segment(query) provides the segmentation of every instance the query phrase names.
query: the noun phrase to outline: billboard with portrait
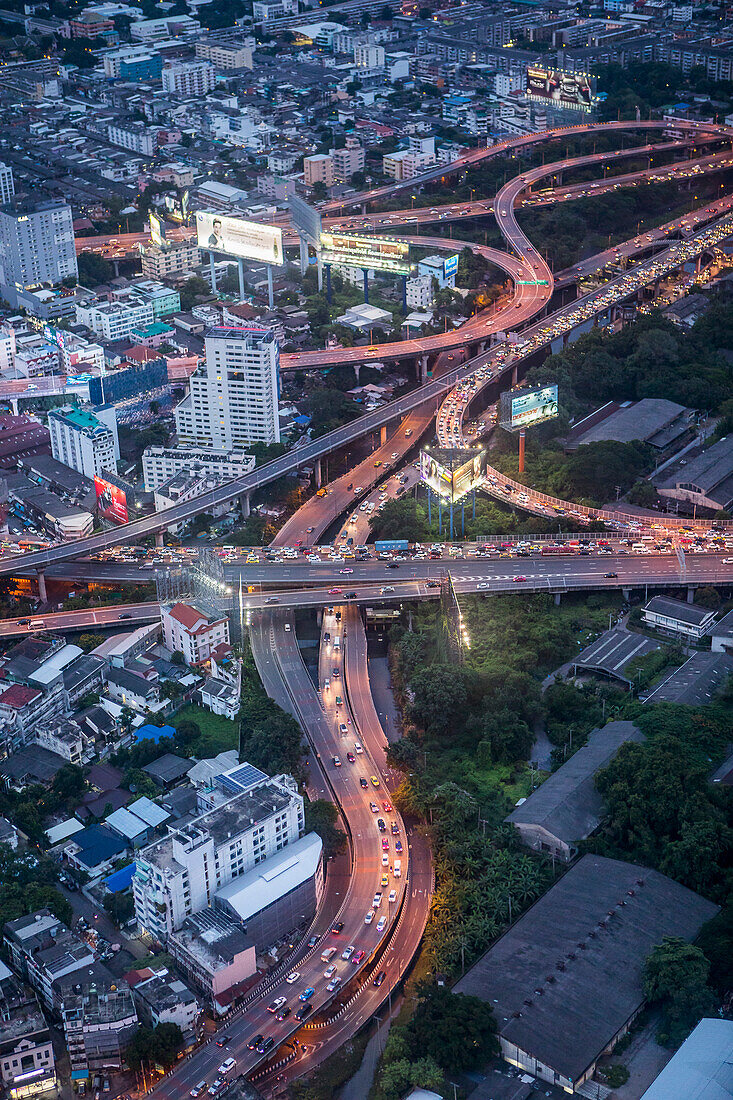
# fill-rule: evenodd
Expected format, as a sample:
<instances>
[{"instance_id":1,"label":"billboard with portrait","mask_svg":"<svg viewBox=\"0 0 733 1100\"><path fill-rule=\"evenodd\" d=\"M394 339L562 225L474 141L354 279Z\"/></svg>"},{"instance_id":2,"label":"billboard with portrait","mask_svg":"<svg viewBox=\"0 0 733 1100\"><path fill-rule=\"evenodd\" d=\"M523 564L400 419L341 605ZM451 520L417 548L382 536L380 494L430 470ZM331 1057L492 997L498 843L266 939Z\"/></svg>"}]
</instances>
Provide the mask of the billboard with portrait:
<instances>
[{"instance_id":1,"label":"billboard with portrait","mask_svg":"<svg viewBox=\"0 0 733 1100\"><path fill-rule=\"evenodd\" d=\"M226 254L230 256L280 266L284 259L282 233L281 228L204 211L196 211L197 242L199 247L203 249Z\"/></svg>"},{"instance_id":2,"label":"billboard with portrait","mask_svg":"<svg viewBox=\"0 0 733 1100\"><path fill-rule=\"evenodd\" d=\"M589 77L585 74L573 73L530 66L527 71L527 95L531 98L544 101L557 107L586 111L590 111L592 107L592 94Z\"/></svg>"},{"instance_id":3,"label":"billboard with portrait","mask_svg":"<svg viewBox=\"0 0 733 1100\"><path fill-rule=\"evenodd\" d=\"M324 264L335 264L345 266L406 275L410 273L409 246L408 242L385 238L379 238L332 232L321 233L321 256Z\"/></svg>"},{"instance_id":4,"label":"billboard with portrait","mask_svg":"<svg viewBox=\"0 0 733 1100\"><path fill-rule=\"evenodd\" d=\"M558 417L558 386L554 384L531 389L505 391L500 396L499 417L500 425L508 431L515 431Z\"/></svg>"},{"instance_id":5,"label":"billboard with portrait","mask_svg":"<svg viewBox=\"0 0 733 1100\"><path fill-rule=\"evenodd\" d=\"M128 522L128 512L126 494L124 490L96 474L94 480L98 513L100 517L117 524L123 524Z\"/></svg>"},{"instance_id":6,"label":"billboard with portrait","mask_svg":"<svg viewBox=\"0 0 733 1100\"><path fill-rule=\"evenodd\" d=\"M486 453L482 451L473 451L466 449L435 449L434 451L422 450L420 454L420 466L421 480L429 486L431 490L448 501L456 502L473 490L483 479L486 468Z\"/></svg>"}]
</instances>

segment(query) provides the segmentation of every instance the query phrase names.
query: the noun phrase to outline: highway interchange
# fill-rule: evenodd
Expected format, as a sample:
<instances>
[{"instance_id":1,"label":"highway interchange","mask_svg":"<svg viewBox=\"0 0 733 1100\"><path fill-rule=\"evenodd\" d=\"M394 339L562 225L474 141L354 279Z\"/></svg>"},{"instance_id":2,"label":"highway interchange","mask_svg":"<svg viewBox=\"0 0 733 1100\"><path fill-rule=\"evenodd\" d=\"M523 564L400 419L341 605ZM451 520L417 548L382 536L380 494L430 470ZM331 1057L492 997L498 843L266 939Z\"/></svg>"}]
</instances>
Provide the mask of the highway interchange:
<instances>
[{"instance_id":1,"label":"highway interchange","mask_svg":"<svg viewBox=\"0 0 733 1100\"><path fill-rule=\"evenodd\" d=\"M323 905L308 933L315 938L314 946L303 946L226 1024L227 1048L208 1042L154 1087L157 1096L180 1100L203 1080L209 1088L224 1057L236 1057L238 1073L250 1073L273 1056L285 1080L311 1068L358 1030L397 987L417 948L429 914L431 887L430 853L424 836L391 808L389 792L395 781L385 762L385 736L370 691L365 633L358 606L437 597L449 572L457 593L566 592L599 588L680 587L733 582L733 552L724 546L684 554L677 543L655 553L627 553L616 543L549 556L502 553L360 561L306 560L302 554L273 561L230 559L223 567L246 615L254 657L268 693L299 719L313 757L310 785L337 803L349 838L350 873L345 894L327 882ZM709 250L733 230L732 199L725 197L698 213L591 259L560 276L570 283L616 258L641 256L656 242L663 250L539 321L553 295L554 275L517 223L516 214L532 184L569 166L558 161L510 180L489 203L510 252L468 245L510 275L514 289L504 303L446 336L404 342L393 355L389 346L356 351L353 360L438 356L434 378L404 397L192 501L74 543L0 560L0 573L7 575L44 570L49 576L137 583L154 575L154 566L89 559L92 554L166 530L168 525L249 493L278 477L315 463L367 434L383 432L379 447L296 513L282 529L274 545L315 544L338 516L356 544L367 539L369 507L410 488L417 477L412 466L401 465L436 420L440 444L464 444L464 418L482 389L490 383L508 388L522 360L598 317L661 276ZM42 629L78 630L151 621L158 615L155 603L2 620L0 633L10 636ZM317 687L304 665L298 645L294 611L300 607L322 611ZM554 518L560 508L579 517L596 518L568 502L551 503L504 479L501 491L488 480L486 490L528 511ZM473 151L450 171L461 171L492 156L564 134L588 133L583 125ZM349 348L335 353L309 352L283 365L299 369L351 361ZM724 167L727 153L658 168L668 175ZM688 138L730 139L729 128L680 123ZM640 154L639 148L577 158L571 164L583 167ZM403 188L393 185L360 195L345 204L364 207ZM601 516L611 525L651 529L651 522L613 512ZM449 217L485 214L487 199L457 208L448 208ZM411 243L456 250L463 242L414 236ZM664 129L663 122L607 124L606 130ZM496 333L528 323L516 342L493 343ZM295 1021L295 1011L308 1002L321 1027ZM282 996L291 1011L282 1021L269 1008ZM249 1049L255 1035L274 1040L270 1049ZM402 875L395 876L396 840L402 844ZM686 521L654 517L674 532ZM568 199L593 183L561 190ZM434 172L410 182L411 188L437 176ZM356 947L351 960L339 958L348 945ZM683 229L685 240L670 242L672 231ZM339 949L333 960L320 957L331 946ZM341 986L326 988L333 975L342 978ZM383 896L366 924L377 891ZM336 920L345 922L337 936L330 930ZM385 428L397 422L396 432L387 440ZM628 178L649 178L650 168ZM362 228L376 224L362 215ZM335 217L334 203L322 208Z\"/></svg>"}]
</instances>

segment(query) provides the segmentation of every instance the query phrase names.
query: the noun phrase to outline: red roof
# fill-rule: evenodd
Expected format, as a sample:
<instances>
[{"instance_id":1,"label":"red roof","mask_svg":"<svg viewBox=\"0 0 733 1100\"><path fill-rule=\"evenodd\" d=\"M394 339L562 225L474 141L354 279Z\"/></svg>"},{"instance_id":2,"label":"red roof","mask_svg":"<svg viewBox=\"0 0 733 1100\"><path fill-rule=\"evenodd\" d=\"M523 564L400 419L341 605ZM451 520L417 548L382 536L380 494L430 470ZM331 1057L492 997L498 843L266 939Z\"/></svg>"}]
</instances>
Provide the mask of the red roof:
<instances>
[{"instance_id":1,"label":"red roof","mask_svg":"<svg viewBox=\"0 0 733 1100\"><path fill-rule=\"evenodd\" d=\"M206 617L194 608L188 605L181 603L176 603L171 608L169 615L191 632L203 619L207 622Z\"/></svg>"},{"instance_id":2,"label":"red roof","mask_svg":"<svg viewBox=\"0 0 733 1100\"><path fill-rule=\"evenodd\" d=\"M216 660L220 660L232 654L232 647L226 643L219 643L211 652L210 656Z\"/></svg>"},{"instance_id":3,"label":"red roof","mask_svg":"<svg viewBox=\"0 0 733 1100\"><path fill-rule=\"evenodd\" d=\"M41 695L40 691L21 684L13 684L0 695L0 705L12 707L15 709L20 709Z\"/></svg>"},{"instance_id":4,"label":"red roof","mask_svg":"<svg viewBox=\"0 0 733 1100\"><path fill-rule=\"evenodd\" d=\"M135 345L123 352L126 360L134 362L146 363L151 360L160 358L159 352L142 345Z\"/></svg>"}]
</instances>

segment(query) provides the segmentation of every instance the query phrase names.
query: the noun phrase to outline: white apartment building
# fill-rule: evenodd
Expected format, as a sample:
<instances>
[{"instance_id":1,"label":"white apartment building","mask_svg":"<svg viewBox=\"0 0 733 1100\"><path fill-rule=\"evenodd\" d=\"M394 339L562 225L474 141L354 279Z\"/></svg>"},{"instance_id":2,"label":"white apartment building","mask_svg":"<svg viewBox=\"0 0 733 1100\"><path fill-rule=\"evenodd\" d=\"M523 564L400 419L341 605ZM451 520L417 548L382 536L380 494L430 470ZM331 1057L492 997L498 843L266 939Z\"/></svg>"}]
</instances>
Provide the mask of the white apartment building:
<instances>
[{"instance_id":1,"label":"white apartment building","mask_svg":"<svg viewBox=\"0 0 733 1100\"><path fill-rule=\"evenodd\" d=\"M162 279L177 275L191 274L201 263L200 252L195 240L176 242L165 248L160 248L156 246L145 247L141 249L142 274L148 278Z\"/></svg>"},{"instance_id":2,"label":"white apartment building","mask_svg":"<svg viewBox=\"0 0 733 1100\"><path fill-rule=\"evenodd\" d=\"M354 47L354 63L357 69L370 70L383 70L385 66L385 50L383 46L370 42L357 42ZM358 80L358 73L355 74Z\"/></svg>"},{"instance_id":3,"label":"white apartment building","mask_svg":"<svg viewBox=\"0 0 733 1100\"><path fill-rule=\"evenodd\" d=\"M406 298L407 306L411 309L419 309L423 310L428 308L433 304L432 281L432 277L428 275L421 275L407 281L406 288Z\"/></svg>"},{"instance_id":4,"label":"white apartment building","mask_svg":"<svg viewBox=\"0 0 733 1100\"><path fill-rule=\"evenodd\" d=\"M4 163L0 163L0 205L4 205L10 202L15 193L12 168Z\"/></svg>"},{"instance_id":5,"label":"white apartment building","mask_svg":"<svg viewBox=\"0 0 733 1100\"><path fill-rule=\"evenodd\" d=\"M106 53L103 58L104 76L111 79L119 79L121 74L121 63L135 61L150 56L150 48L144 44L137 46L128 46L112 50Z\"/></svg>"},{"instance_id":6,"label":"white apartment building","mask_svg":"<svg viewBox=\"0 0 733 1100\"><path fill-rule=\"evenodd\" d=\"M199 21L187 15L180 14L178 15L170 15L160 18L135 21L130 26L130 35L131 39L147 43L161 42L169 38L189 38L201 31L201 25Z\"/></svg>"},{"instance_id":7,"label":"white apartment building","mask_svg":"<svg viewBox=\"0 0 733 1100\"><path fill-rule=\"evenodd\" d=\"M365 150L356 138L350 135L346 137L345 147L341 149L334 148L329 151L333 166L333 172L334 182L339 183L349 182L353 174L363 170L365 165Z\"/></svg>"},{"instance_id":8,"label":"white apartment building","mask_svg":"<svg viewBox=\"0 0 733 1100\"><path fill-rule=\"evenodd\" d=\"M166 837L142 849L136 856L136 870L133 881L136 918L140 929L163 942L190 916L210 906L217 891L300 837L304 828L303 801L293 780L284 776L271 779L247 763L218 778L220 796L226 790L234 795Z\"/></svg>"},{"instance_id":9,"label":"white apartment building","mask_svg":"<svg viewBox=\"0 0 733 1100\"><path fill-rule=\"evenodd\" d=\"M150 446L143 452L142 461L144 482L146 491L155 492L160 486L178 473L202 470L209 476L221 481L229 481L249 473L255 467L255 457L241 452L216 450L203 448Z\"/></svg>"},{"instance_id":10,"label":"white apartment building","mask_svg":"<svg viewBox=\"0 0 733 1100\"><path fill-rule=\"evenodd\" d=\"M186 62L176 62L165 67L162 72L162 92L182 96L202 96L213 90L216 84L216 70L210 61L202 60Z\"/></svg>"},{"instance_id":11,"label":"white apartment building","mask_svg":"<svg viewBox=\"0 0 733 1100\"><path fill-rule=\"evenodd\" d=\"M54 458L91 479L106 472L115 472L120 454L115 409L113 405L106 405L84 410L73 405L51 410L48 415L48 425L51 437L52 454Z\"/></svg>"},{"instance_id":12,"label":"white apartment building","mask_svg":"<svg viewBox=\"0 0 733 1100\"><path fill-rule=\"evenodd\" d=\"M107 130L107 136L110 143L145 156L153 156L157 148L157 128L150 128L145 123L139 122L130 122L123 125L109 124Z\"/></svg>"},{"instance_id":13,"label":"white apartment building","mask_svg":"<svg viewBox=\"0 0 733 1100\"><path fill-rule=\"evenodd\" d=\"M197 58L210 61L217 69L253 69L253 56L255 40L251 39L243 42L205 39L196 43L195 52Z\"/></svg>"},{"instance_id":14,"label":"white apartment building","mask_svg":"<svg viewBox=\"0 0 733 1100\"><path fill-rule=\"evenodd\" d=\"M9 326L0 326L0 372L4 372L13 368L14 364L16 348L16 334L14 329Z\"/></svg>"},{"instance_id":15,"label":"white apartment building","mask_svg":"<svg viewBox=\"0 0 733 1100\"><path fill-rule=\"evenodd\" d=\"M334 175L333 160L331 156L327 154L316 154L304 158L304 181L307 186L311 187L316 183L322 182L327 189L334 185Z\"/></svg>"},{"instance_id":16,"label":"white apartment building","mask_svg":"<svg viewBox=\"0 0 733 1100\"><path fill-rule=\"evenodd\" d=\"M58 345L47 340L39 334L30 334L23 336L16 336L14 358L13 363L17 375L30 378L51 374L58 369L60 364L60 353Z\"/></svg>"},{"instance_id":17,"label":"white apartment building","mask_svg":"<svg viewBox=\"0 0 733 1100\"><path fill-rule=\"evenodd\" d=\"M435 152L424 152L410 148L403 150L399 150L383 156L383 170L385 174L398 181L408 180L436 163Z\"/></svg>"},{"instance_id":18,"label":"white apartment building","mask_svg":"<svg viewBox=\"0 0 733 1100\"><path fill-rule=\"evenodd\" d=\"M91 368L103 373L105 364L104 355L104 350L101 345L87 340L82 337L70 332L64 332L61 350L61 362L65 373L85 372Z\"/></svg>"},{"instance_id":19,"label":"white apartment building","mask_svg":"<svg viewBox=\"0 0 733 1100\"><path fill-rule=\"evenodd\" d=\"M241 327L213 327L205 337L206 362L190 378L190 392L175 409L176 430L180 442L208 446L220 451L238 450L252 442L276 443L280 441L278 399L279 379L279 348L272 329Z\"/></svg>"},{"instance_id":20,"label":"white apartment building","mask_svg":"<svg viewBox=\"0 0 733 1100\"><path fill-rule=\"evenodd\" d=\"M112 341L129 337L133 329L155 323L155 313L153 303L132 292L128 292L111 302L104 299L94 299L84 303L75 302L76 320L104 339Z\"/></svg>"},{"instance_id":21,"label":"white apartment building","mask_svg":"<svg viewBox=\"0 0 733 1100\"><path fill-rule=\"evenodd\" d=\"M213 651L220 645L228 645L230 641L229 624L226 614L219 618L212 618L193 606L179 602L169 606L161 605L161 622L164 644L172 652L181 652L187 666L197 666L209 660Z\"/></svg>"}]
</instances>

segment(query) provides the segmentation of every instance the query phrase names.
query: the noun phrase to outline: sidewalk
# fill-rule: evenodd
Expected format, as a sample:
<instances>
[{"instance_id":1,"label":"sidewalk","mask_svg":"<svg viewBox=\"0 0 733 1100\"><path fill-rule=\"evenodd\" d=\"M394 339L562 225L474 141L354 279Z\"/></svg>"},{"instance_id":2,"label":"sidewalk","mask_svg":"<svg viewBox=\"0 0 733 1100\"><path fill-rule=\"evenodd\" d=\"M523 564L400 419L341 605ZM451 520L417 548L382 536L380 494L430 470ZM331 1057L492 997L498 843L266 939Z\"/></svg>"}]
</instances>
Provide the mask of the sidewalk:
<instances>
[{"instance_id":1,"label":"sidewalk","mask_svg":"<svg viewBox=\"0 0 733 1100\"><path fill-rule=\"evenodd\" d=\"M382 1023L368 1041L360 1067L352 1077L342 1088L337 1100L364 1100L368 1096L373 1083L378 1061L384 1049L392 1021L400 1011L402 997L395 999L391 1017L387 1017L386 1005L383 1009Z\"/></svg>"}]
</instances>

